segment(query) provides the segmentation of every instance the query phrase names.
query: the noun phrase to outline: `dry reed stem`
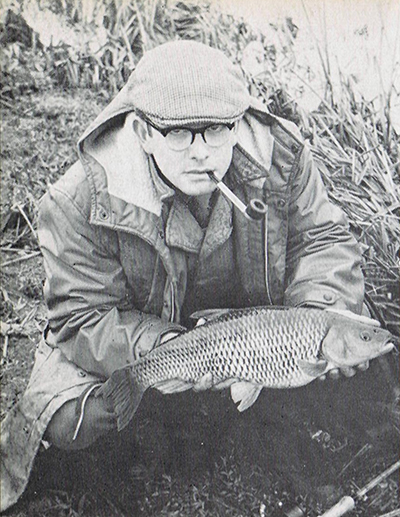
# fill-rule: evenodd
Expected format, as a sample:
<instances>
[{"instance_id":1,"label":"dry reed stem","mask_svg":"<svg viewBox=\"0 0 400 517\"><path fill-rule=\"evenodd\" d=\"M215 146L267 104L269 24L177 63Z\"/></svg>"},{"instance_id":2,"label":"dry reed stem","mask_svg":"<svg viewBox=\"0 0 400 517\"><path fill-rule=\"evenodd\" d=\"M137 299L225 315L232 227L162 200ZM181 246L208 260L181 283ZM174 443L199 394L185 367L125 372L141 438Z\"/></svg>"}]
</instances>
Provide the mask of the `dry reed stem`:
<instances>
[{"instance_id":1,"label":"dry reed stem","mask_svg":"<svg viewBox=\"0 0 400 517\"><path fill-rule=\"evenodd\" d=\"M74 48L67 43L49 49L47 56L50 69L58 70L64 85L95 87L104 86L113 94L125 81L127 72L133 68L145 50L163 42L178 38L193 39L207 43L222 49L236 62L240 62L241 53L248 43L255 40L261 42L265 51L262 72L255 77L245 71L250 88L273 112L296 120L311 134L311 148L320 167L331 200L343 208L359 241L366 250L364 265L368 287L373 292L382 315L400 322L400 315L395 316L392 306L386 308L380 297L386 287L377 281L371 272L374 268L380 273L383 283L394 277L399 279L398 258L400 239L399 181L396 175L400 165L398 140L391 124L388 108L394 97L394 81L398 63L393 50L393 74L391 86L380 92L380 105L365 101L356 90L355 81L340 70L340 88L333 92L330 50L325 28L323 43L319 43L312 32L323 70L326 90L321 94L315 89L312 79L316 71L304 69L294 51L294 37L286 27L275 27L276 33L281 39L281 48L266 40L264 36L242 20L224 15L207 3L201 6L188 2L153 0L133 0L129 3L111 0L107 3L108 9L107 44L94 55L88 47ZM84 12L81 3L76 0L64 0L65 6L71 6L79 22L77 26L95 36L97 31L105 28L94 23L95 12ZM308 114L300 110L295 100L298 93L291 84L295 81L318 96L321 102L317 110ZM387 291L395 303L398 299L392 285L387 284Z\"/></svg>"}]
</instances>

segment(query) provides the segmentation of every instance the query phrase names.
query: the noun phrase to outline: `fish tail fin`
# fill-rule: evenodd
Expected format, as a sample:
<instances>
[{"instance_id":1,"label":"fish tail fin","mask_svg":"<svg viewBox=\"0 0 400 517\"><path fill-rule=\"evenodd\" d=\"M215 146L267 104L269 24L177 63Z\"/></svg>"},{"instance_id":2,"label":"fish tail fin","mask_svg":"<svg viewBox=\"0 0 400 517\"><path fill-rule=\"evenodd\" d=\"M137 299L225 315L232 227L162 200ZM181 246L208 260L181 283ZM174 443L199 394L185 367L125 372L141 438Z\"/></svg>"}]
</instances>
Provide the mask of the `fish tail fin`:
<instances>
[{"instance_id":1,"label":"fish tail fin","mask_svg":"<svg viewBox=\"0 0 400 517\"><path fill-rule=\"evenodd\" d=\"M102 396L107 400L111 401L117 418L117 427L119 432L128 425L136 412L143 396L145 389L135 380L131 366L129 366L115 371L107 381L102 386L95 396Z\"/></svg>"}]
</instances>

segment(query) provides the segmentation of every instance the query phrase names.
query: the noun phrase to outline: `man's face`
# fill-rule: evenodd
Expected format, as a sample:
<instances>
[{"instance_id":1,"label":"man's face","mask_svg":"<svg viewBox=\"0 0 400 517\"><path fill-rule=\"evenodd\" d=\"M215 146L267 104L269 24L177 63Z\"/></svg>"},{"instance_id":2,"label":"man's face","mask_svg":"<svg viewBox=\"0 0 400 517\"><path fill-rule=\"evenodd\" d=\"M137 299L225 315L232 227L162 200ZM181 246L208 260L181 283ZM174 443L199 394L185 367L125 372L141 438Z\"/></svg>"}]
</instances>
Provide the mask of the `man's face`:
<instances>
[{"instance_id":1,"label":"man's face","mask_svg":"<svg viewBox=\"0 0 400 517\"><path fill-rule=\"evenodd\" d=\"M178 189L187 195L196 196L209 194L215 190L215 184L210 178L208 173L212 172L219 181L224 177L230 165L232 158L233 148L237 141L236 132L236 126L231 129L227 135L227 139L222 145L215 147L208 144L200 133L196 133L192 143L186 148L182 150L171 149L167 138L158 131L146 123L146 134L142 130L141 135L142 145L146 153L153 155L158 166L165 178ZM191 128L199 131L202 127Z\"/></svg>"}]
</instances>

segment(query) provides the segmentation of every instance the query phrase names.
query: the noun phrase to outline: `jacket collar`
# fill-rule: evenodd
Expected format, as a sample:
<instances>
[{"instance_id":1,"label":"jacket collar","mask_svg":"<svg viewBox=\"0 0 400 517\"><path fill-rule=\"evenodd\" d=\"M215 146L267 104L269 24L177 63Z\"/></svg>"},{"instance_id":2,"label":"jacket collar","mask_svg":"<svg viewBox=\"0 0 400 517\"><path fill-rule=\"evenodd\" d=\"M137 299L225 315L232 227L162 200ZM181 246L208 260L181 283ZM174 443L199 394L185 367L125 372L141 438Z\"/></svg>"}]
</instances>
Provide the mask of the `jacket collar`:
<instances>
[{"instance_id":1,"label":"jacket collar","mask_svg":"<svg viewBox=\"0 0 400 517\"><path fill-rule=\"evenodd\" d=\"M93 135L82 144L81 150L92 156L104 169L107 179L107 191L113 196L156 215L161 215L163 201L174 195L174 190L168 187L160 178L156 171L154 163L143 150L139 140L132 129L133 121L135 117L134 113L129 113L126 117L124 124L110 129L96 136Z\"/></svg>"},{"instance_id":2,"label":"jacket collar","mask_svg":"<svg viewBox=\"0 0 400 517\"><path fill-rule=\"evenodd\" d=\"M232 230L232 211L228 202L220 194L213 209L207 229L202 229L190 211L180 198L176 197L169 213L167 221L165 234L166 242L169 247L176 247L187 251L206 256L229 238Z\"/></svg>"},{"instance_id":3,"label":"jacket collar","mask_svg":"<svg viewBox=\"0 0 400 517\"><path fill-rule=\"evenodd\" d=\"M107 189L107 179L103 167L91 156L84 153L81 157L91 187L92 197L90 220L92 224L126 232L137 235L156 248L161 251L165 246L179 248L185 251L206 256L229 238L232 230L232 208L222 195L218 197L211 215L209 224L206 230L202 229L186 205L179 196L174 196L166 202L164 206L171 205L164 226L163 219L163 214L157 215L141 207L129 203L124 200L109 193Z\"/></svg>"}]
</instances>

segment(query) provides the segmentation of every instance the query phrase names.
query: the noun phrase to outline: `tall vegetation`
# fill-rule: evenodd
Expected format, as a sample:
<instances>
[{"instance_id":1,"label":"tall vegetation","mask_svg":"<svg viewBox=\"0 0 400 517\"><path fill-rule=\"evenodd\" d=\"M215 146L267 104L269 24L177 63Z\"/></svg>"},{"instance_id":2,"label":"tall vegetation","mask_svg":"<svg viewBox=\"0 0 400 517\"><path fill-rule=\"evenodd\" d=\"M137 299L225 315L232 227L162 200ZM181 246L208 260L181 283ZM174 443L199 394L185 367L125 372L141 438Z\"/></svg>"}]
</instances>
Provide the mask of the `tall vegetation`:
<instances>
[{"instance_id":1,"label":"tall vegetation","mask_svg":"<svg viewBox=\"0 0 400 517\"><path fill-rule=\"evenodd\" d=\"M367 294L374 302L378 317L397 333L400 326L398 285L399 281L400 210L398 173L400 169L398 130L391 117L393 103L397 94L394 82L380 92L380 105L366 99L355 89L354 77L339 69L339 85L334 86L328 46L315 42L323 74L324 88L316 92L313 80L318 72L305 65L294 44L300 30L310 30L306 27L298 28L290 17L278 25L271 25L268 36L256 30L243 20L222 13L213 5L174 0L26 0L18 3L10 2L10 10L3 15L1 38L4 43L1 92L4 102L13 97L18 86L22 92L28 88L89 88L110 97L121 88L144 51L171 39L194 39L221 49L242 66L252 92L266 103L273 113L291 119L299 124L320 165L331 199L342 207L348 216L351 227L364 251L363 266L367 281ZM306 92L312 92L320 98L313 111L306 111L297 100ZM393 58L393 74L399 73L399 61Z\"/></svg>"}]
</instances>

